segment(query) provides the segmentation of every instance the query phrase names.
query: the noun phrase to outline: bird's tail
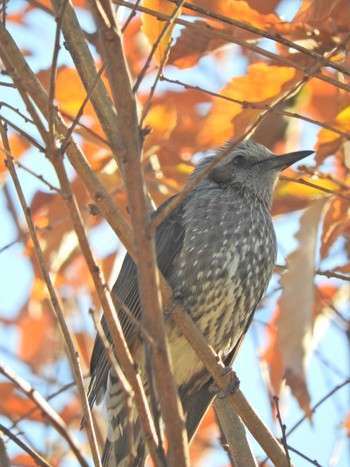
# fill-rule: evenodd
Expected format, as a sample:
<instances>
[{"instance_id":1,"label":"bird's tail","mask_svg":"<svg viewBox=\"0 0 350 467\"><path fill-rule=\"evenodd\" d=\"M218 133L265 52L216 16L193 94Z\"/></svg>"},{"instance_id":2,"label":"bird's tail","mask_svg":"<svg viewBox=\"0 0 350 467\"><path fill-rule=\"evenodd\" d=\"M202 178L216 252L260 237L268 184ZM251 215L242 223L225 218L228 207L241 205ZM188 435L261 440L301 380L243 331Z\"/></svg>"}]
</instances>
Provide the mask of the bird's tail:
<instances>
[{"instance_id":1,"label":"bird's tail","mask_svg":"<svg viewBox=\"0 0 350 467\"><path fill-rule=\"evenodd\" d=\"M104 402L104 410L107 421L107 437L102 456L102 465L105 467L140 467L144 465L146 454L145 439L137 413L137 411L133 403L128 407L126 404L125 396L121 388L118 380L110 373L108 379L107 389Z\"/></svg>"}]
</instances>

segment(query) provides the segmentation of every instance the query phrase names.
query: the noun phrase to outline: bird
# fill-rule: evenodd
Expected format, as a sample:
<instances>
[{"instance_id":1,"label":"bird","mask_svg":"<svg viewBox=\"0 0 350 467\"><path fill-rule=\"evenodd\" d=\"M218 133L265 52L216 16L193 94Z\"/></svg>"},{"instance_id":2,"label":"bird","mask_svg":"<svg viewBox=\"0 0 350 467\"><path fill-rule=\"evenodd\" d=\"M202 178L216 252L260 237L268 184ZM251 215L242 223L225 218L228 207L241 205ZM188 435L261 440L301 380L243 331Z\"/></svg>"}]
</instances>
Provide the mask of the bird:
<instances>
[{"instance_id":1,"label":"bird","mask_svg":"<svg viewBox=\"0 0 350 467\"><path fill-rule=\"evenodd\" d=\"M252 321L256 308L267 288L273 272L277 254L276 237L270 212L275 184L281 171L309 155L314 151L299 151L277 156L264 146L251 140L246 140L231 149L232 143L226 143L198 163L189 179L188 184L204 171L208 172L158 226L155 237L158 268L172 287L174 300L182 304L217 355L227 366L231 365ZM130 419L123 392L116 374L112 369L101 339L98 335L95 341L90 364L91 379L88 393L90 406L101 404L107 424L107 436L102 455L102 466L112 467L143 466L147 455L145 440L137 414L136 408L132 407L134 456L130 454ZM173 368L174 377L185 416L188 439L192 439L202 419L215 397L212 390L212 379L193 349L172 321L164 314L165 324ZM142 376L147 393L147 379L143 370L145 366L140 326L135 326L135 320L142 321L142 314L136 266L130 255L126 254L118 277L112 289L112 297L129 347ZM177 195L162 204L151 216L156 217ZM225 156L209 172L208 165L224 152ZM112 340L105 320L102 316L102 323L107 339ZM132 313L133 319L125 311L125 307Z\"/></svg>"}]
</instances>

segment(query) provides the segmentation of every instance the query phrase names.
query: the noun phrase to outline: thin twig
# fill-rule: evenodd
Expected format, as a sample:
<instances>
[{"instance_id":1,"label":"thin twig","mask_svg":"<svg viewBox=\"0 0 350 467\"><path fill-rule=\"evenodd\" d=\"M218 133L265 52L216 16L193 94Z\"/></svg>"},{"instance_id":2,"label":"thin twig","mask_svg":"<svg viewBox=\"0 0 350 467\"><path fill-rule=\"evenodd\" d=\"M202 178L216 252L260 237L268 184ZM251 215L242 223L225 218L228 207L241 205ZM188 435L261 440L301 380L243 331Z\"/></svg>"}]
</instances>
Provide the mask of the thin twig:
<instances>
[{"instance_id":1,"label":"thin twig","mask_svg":"<svg viewBox=\"0 0 350 467\"><path fill-rule=\"evenodd\" d=\"M346 378L344 382L336 386L330 391L314 405L311 407L310 414L305 415L294 425L288 430L287 435L288 436L298 428L305 420L309 418L310 415L311 414L315 413L318 408L328 399L345 386L350 384L350 378Z\"/></svg>"},{"instance_id":2,"label":"thin twig","mask_svg":"<svg viewBox=\"0 0 350 467\"><path fill-rule=\"evenodd\" d=\"M281 174L280 179L285 181L289 181L310 187L318 190L325 193L350 201L350 195L348 196L344 195L341 191L335 191L318 185L314 183L308 181L301 178L290 177L282 175ZM350 187L347 187L347 190L350 191Z\"/></svg>"},{"instance_id":3,"label":"thin twig","mask_svg":"<svg viewBox=\"0 0 350 467\"><path fill-rule=\"evenodd\" d=\"M324 276L328 278L333 278L343 280L348 282L349 280L350 282L350 276L349 276L335 272L336 271L327 271L329 270L323 271L324 270L315 269L314 274ZM278 269L288 270L288 266L286 265L276 265L275 267Z\"/></svg>"},{"instance_id":4,"label":"thin twig","mask_svg":"<svg viewBox=\"0 0 350 467\"><path fill-rule=\"evenodd\" d=\"M178 16L184 2L184 0L180 0L182 1L177 2L176 6L170 17L166 20L165 24L156 41L152 46L151 50L141 71L138 76L136 81L133 87L133 93L136 94L143 79L149 67L155 53L159 45L164 37L169 31L173 27L175 20ZM169 47L166 47L165 52L161 60L166 60L169 49Z\"/></svg>"},{"instance_id":5,"label":"thin twig","mask_svg":"<svg viewBox=\"0 0 350 467\"><path fill-rule=\"evenodd\" d=\"M61 153L65 152L70 139L73 133L75 128L79 123L79 121L83 114L84 110L90 99L106 67L106 64L103 64L96 76L83 101L76 116L75 116L71 126L70 126L68 131L62 144L60 149Z\"/></svg>"},{"instance_id":6,"label":"thin twig","mask_svg":"<svg viewBox=\"0 0 350 467\"><path fill-rule=\"evenodd\" d=\"M111 148L113 154L116 158L116 162L119 163L117 155L122 156L122 148L120 142L120 136L118 130L118 119L115 108L110 98L106 88L102 80L98 79L96 84L97 68L91 52L87 43L84 33L81 28L72 4L68 2L62 24L62 31L64 36L66 47L69 51L84 86L86 93L95 88L94 92L90 96L91 103L94 109ZM62 4L64 0L52 0L52 5L56 14L59 14L62 9Z\"/></svg>"},{"instance_id":7,"label":"thin twig","mask_svg":"<svg viewBox=\"0 0 350 467\"><path fill-rule=\"evenodd\" d=\"M43 175L38 174L20 162L19 160L15 159L14 162L19 168L31 175L38 180L47 186L50 190L55 192L59 194L61 194L61 190L46 180Z\"/></svg>"},{"instance_id":8,"label":"thin twig","mask_svg":"<svg viewBox=\"0 0 350 467\"><path fill-rule=\"evenodd\" d=\"M24 114L17 108L5 102L1 101L0 102L0 109L3 107L5 107L11 110L16 114L21 117L24 121L24 123L30 123L34 124L34 122L28 116ZM15 83L13 86L15 87Z\"/></svg>"},{"instance_id":9,"label":"thin twig","mask_svg":"<svg viewBox=\"0 0 350 467\"><path fill-rule=\"evenodd\" d=\"M38 453L24 442L17 436L13 434L10 430L0 423L0 431L2 432L16 444L25 452L32 458L36 465L38 465L44 467L53 467L46 460L41 457L39 453Z\"/></svg>"},{"instance_id":10,"label":"thin twig","mask_svg":"<svg viewBox=\"0 0 350 467\"><path fill-rule=\"evenodd\" d=\"M301 457L305 460L309 462L311 464L316 466L317 467L322 467L321 463L320 465L316 460L313 460L309 457L304 454L298 450L289 445L288 444L288 449Z\"/></svg>"},{"instance_id":11,"label":"thin twig","mask_svg":"<svg viewBox=\"0 0 350 467\"><path fill-rule=\"evenodd\" d=\"M17 375L8 367L0 365L0 373L12 382L16 388L17 388L27 396L41 411L58 433L65 439L75 455L81 466L88 467L88 464L82 455L81 450L76 441L69 433L67 426L59 415L37 391L33 389L29 383Z\"/></svg>"},{"instance_id":12,"label":"thin twig","mask_svg":"<svg viewBox=\"0 0 350 467\"><path fill-rule=\"evenodd\" d=\"M281 444L283 445L289 465L291 465L290 455L289 454L287 441L286 432L286 426L282 421L282 420L279 407L279 399L277 395L273 395L273 400L275 404L277 416L277 419L279 423L281 430L282 435L281 440Z\"/></svg>"},{"instance_id":13,"label":"thin twig","mask_svg":"<svg viewBox=\"0 0 350 467\"><path fill-rule=\"evenodd\" d=\"M40 407L36 406L26 412L19 418L15 420L9 428L9 430L12 430L17 427L20 422L24 420L29 418L38 411L40 410ZM61 387L61 388L45 397L45 399L47 402L61 394L67 390L75 387L76 383L75 382L71 382Z\"/></svg>"},{"instance_id":14,"label":"thin twig","mask_svg":"<svg viewBox=\"0 0 350 467\"><path fill-rule=\"evenodd\" d=\"M220 428L221 428L228 448L224 447L225 450L233 462L235 467L258 467L257 463L249 443L244 425L243 425L242 421L235 410L228 411L224 399L216 398L214 402L215 410L218 416Z\"/></svg>"},{"instance_id":15,"label":"thin twig","mask_svg":"<svg viewBox=\"0 0 350 467\"><path fill-rule=\"evenodd\" d=\"M141 0L136 0L136 2L134 3L130 13L127 19L123 25L121 29L121 33L124 34L128 26L132 20L135 16L137 11L137 6L140 4Z\"/></svg>"},{"instance_id":16,"label":"thin twig","mask_svg":"<svg viewBox=\"0 0 350 467\"><path fill-rule=\"evenodd\" d=\"M62 6L61 10L55 19L56 23L55 37L54 41L53 54L51 62L49 82L48 102L49 106L48 111L48 150L49 154L54 154L56 146L55 133L55 113L54 104L56 84L57 73L58 59L60 47L60 39L62 23L64 15L68 0L63 0Z\"/></svg>"},{"instance_id":17,"label":"thin twig","mask_svg":"<svg viewBox=\"0 0 350 467\"><path fill-rule=\"evenodd\" d=\"M161 78L165 64L167 60L168 53L171 47L171 42L169 42L158 68L154 81L151 87L145 103L142 110L142 114L140 120L140 128L144 127L143 126L144 121L147 115L150 108L151 104L156 88L156 86Z\"/></svg>"},{"instance_id":18,"label":"thin twig","mask_svg":"<svg viewBox=\"0 0 350 467\"><path fill-rule=\"evenodd\" d=\"M35 138L30 135L10 120L5 117L5 116L1 115L0 117L4 123L5 123L14 130L20 135L24 137L25 139L29 141L30 144L37 148L40 152L44 153L45 151L44 147L39 143L37 142Z\"/></svg>"}]
</instances>

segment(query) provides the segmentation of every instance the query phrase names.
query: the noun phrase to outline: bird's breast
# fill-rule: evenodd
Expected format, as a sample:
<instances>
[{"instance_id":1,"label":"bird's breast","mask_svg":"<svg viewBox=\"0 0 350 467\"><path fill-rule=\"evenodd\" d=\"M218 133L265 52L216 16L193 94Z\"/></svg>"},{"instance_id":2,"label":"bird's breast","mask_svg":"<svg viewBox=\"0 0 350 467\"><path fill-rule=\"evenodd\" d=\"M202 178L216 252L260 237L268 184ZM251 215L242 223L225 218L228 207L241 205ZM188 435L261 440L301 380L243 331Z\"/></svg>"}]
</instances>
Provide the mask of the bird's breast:
<instances>
[{"instance_id":1,"label":"bird's breast","mask_svg":"<svg viewBox=\"0 0 350 467\"><path fill-rule=\"evenodd\" d=\"M205 337L208 343L223 358L229 354L245 330L251 315L266 289L272 273L276 255L276 244L274 231L269 213L262 209L258 212L244 205L233 213L224 209L208 212L208 207L203 213L195 212L187 221L184 245L176 260L174 274L170 280L174 289L175 296L179 298ZM177 382L179 384L186 380L187 375L201 370L202 366L198 359L183 337L173 329L169 336L170 344Z\"/></svg>"}]
</instances>

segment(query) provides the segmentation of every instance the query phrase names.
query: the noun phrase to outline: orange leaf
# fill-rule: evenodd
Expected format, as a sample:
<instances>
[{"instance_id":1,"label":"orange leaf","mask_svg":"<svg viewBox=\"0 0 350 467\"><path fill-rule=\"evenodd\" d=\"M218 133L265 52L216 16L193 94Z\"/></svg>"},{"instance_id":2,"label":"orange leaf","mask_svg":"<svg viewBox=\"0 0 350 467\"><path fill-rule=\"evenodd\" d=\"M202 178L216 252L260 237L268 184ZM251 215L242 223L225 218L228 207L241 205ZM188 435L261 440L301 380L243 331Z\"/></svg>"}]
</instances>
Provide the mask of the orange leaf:
<instances>
[{"instance_id":1,"label":"orange leaf","mask_svg":"<svg viewBox=\"0 0 350 467\"><path fill-rule=\"evenodd\" d=\"M59 414L62 419L67 425L71 425L73 423L78 426L79 426L81 421L82 411L81 405L79 399L76 397L71 400L68 403L60 412Z\"/></svg>"},{"instance_id":2,"label":"orange leaf","mask_svg":"<svg viewBox=\"0 0 350 467\"><path fill-rule=\"evenodd\" d=\"M169 22L159 20L155 17L147 14L142 14L142 30L146 36L151 46L158 42L158 45L154 55L154 59L157 65L159 66L166 52L169 43L171 39L172 31L174 27L174 23L168 27ZM144 7L163 13L171 17L177 8L176 4L162 0L143 0L142 3ZM163 31L163 29L167 27L167 29L160 41L159 38ZM177 17L181 12L180 8L176 14Z\"/></svg>"},{"instance_id":3,"label":"orange leaf","mask_svg":"<svg viewBox=\"0 0 350 467\"><path fill-rule=\"evenodd\" d=\"M20 136L16 134L10 134L9 137L9 142L12 156L17 158L21 156L30 146L30 144L27 140Z\"/></svg>"},{"instance_id":4,"label":"orange leaf","mask_svg":"<svg viewBox=\"0 0 350 467\"><path fill-rule=\"evenodd\" d=\"M224 88L220 91L220 95L243 102L249 102L270 105L288 89L299 80L299 74L295 69L287 67L271 66L264 63L259 63L250 66L246 75L234 79ZM261 111L249 108L245 109L242 104L233 103L223 99L216 98L210 111L199 133L198 139L204 145L209 144L214 147L221 144L226 140L232 138L233 135L239 135L246 129L248 125L254 122ZM260 85L264 82L264 86ZM215 127L215 131L211 130Z\"/></svg>"},{"instance_id":5,"label":"orange leaf","mask_svg":"<svg viewBox=\"0 0 350 467\"><path fill-rule=\"evenodd\" d=\"M339 236L343 233L350 220L349 209L349 204L345 199L336 198L331 200L323 222L323 230L321 238L321 247L320 251L322 260L328 255L330 249Z\"/></svg>"},{"instance_id":6,"label":"orange leaf","mask_svg":"<svg viewBox=\"0 0 350 467\"><path fill-rule=\"evenodd\" d=\"M348 438L350 438L350 414L349 412L346 416L344 423L344 427L347 433Z\"/></svg>"},{"instance_id":7,"label":"orange leaf","mask_svg":"<svg viewBox=\"0 0 350 467\"><path fill-rule=\"evenodd\" d=\"M0 413L3 415L8 417L12 420L16 420L25 416L28 412L37 407L30 399L22 397L11 383L6 382L2 382L0 385L0 392L1 396L0 401ZM42 421L41 410L36 410L29 418L35 421Z\"/></svg>"},{"instance_id":8,"label":"orange leaf","mask_svg":"<svg viewBox=\"0 0 350 467\"><path fill-rule=\"evenodd\" d=\"M341 146L344 138L328 129L322 128L318 135L318 139L317 143L315 147L317 152L317 159L318 163L322 162L325 157L329 155L334 154ZM350 133L350 105L341 110L337 115L333 121L327 123L336 129L345 133Z\"/></svg>"},{"instance_id":9,"label":"orange leaf","mask_svg":"<svg viewBox=\"0 0 350 467\"><path fill-rule=\"evenodd\" d=\"M92 337L85 333L76 333L74 336L76 341L77 349L79 354L80 360L80 362L84 369L88 369L89 368L89 364L94 341Z\"/></svg>"},{"instance_id":10,"label":"orange leaf","mask_svg":"<svg viewBox=\"0 0 350 467\"><path fill-rule=\"evenodd\" d=\"M37 370L43 365L49 362L58 355L61 349L60 342L60 336L56 329L55 323L46 300L40 301L35 299L31 299L22 311L17 323L19 334L18 356L25 362L31 365L32 368Z\"/></svg>"},{"instance_id":11,"label":"orange leaf","mask_svg":"<svg viewBox=\"0 0 350 467\"><path fill-rule=\"evenodd\" d=\"M182 29L180 35L170 53L169 62L177 67L182 69L191 67L197 64L200 59L205 55L228 43L229 39L224 38L215 34L215 30L223 31L235 38L247 40L257 39L257 35L251 32L229 24L215 20L202 19L191 22L201 28L200 30L191 26L187 26ZM240 21L264 30L272 29L273 26L280 23L278 16L274 13L268 14L261 14L247 2L243 1L225 1L199 0L192 2L205 10L230 18L238 19ZM267 2L258 2L262 4Z\"/></svg>"},{"instance_id":12,"label":"orange leaf","mask_svg":"<svg viewBox=\"0 0 350 467\"><path fill-rule=\"evenodd\" d=\"M348 106L341 111L340 111L333 121L328 123L331 125L337 130L341 131L345 133L350 132L350 106ZM318 145L324 144L339 138L340 136L330 130L324 128L319 132L318 139Z\"/></svg>"},{"instance_id":13,"label":"orange leaf","mask_svg":"<svg viewBox=\"0 0 350 467\"><path fill-rule=\"evenodd\" d=\"M17 455L11 459L12 464L11 465L19 467L33 467L37 464L35 464L32 457L26 454L20 454L18 455Z\"/></svg>"},{"instance_id":14,"label":"orange leaf","mask_svg":"<svg viewBox=\"0 0 350 467\"><path fill-rule=\"evenodd\" d=\"M280 313L279 307L275 312L267 328L267 340L268 344L266 348L262 354L262 359L266 361L269 367L270 380L275 393L276 394L280 393L281 382L283 377L284 367L283 354L277 343L278 337L276 323L278 317Z\"/></svg>"},{"instance_id":15,"label":"orange leaf","mask_svg":"<svg viewBox=\"0 0 350 467\"><path fill-rule=\"evenodd\" d=\"M150 148L154 146L158 145L163 141L168 139L171 133L175 127L177 122L177 113L176 109L173 105L169 104L157 105L153 105L147 115L145 122L145 126L149 126L152 130L150 134L146 137L145 152Z\"/></svg>"}]
</instances>

